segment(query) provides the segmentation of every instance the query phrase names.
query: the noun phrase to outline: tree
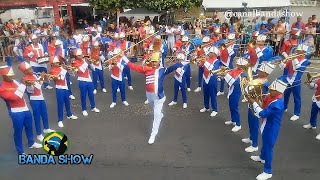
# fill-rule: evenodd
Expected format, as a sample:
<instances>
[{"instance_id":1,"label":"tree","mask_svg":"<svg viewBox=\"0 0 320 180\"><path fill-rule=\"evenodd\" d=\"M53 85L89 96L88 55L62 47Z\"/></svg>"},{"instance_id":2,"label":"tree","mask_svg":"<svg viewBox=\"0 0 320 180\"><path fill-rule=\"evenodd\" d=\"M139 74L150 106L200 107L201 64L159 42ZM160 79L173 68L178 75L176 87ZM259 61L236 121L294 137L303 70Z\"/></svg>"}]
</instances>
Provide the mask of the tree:
<instances>
[{"instance_id":1,"label":"tree","mask_svg":"<svg viewBox=\"0 0 320 180\"><path fill-rule=\"evenodd\" d=\"M193 6L198 6L198 7L202 4L202 0L90 0L90 4L93 5L96 9L105 10L112 10L120 8L127 8L131 9L136 8L145 8L150 10L159 11L173 9L185 8L189 8Z\"/></svg>"}]
</instances>

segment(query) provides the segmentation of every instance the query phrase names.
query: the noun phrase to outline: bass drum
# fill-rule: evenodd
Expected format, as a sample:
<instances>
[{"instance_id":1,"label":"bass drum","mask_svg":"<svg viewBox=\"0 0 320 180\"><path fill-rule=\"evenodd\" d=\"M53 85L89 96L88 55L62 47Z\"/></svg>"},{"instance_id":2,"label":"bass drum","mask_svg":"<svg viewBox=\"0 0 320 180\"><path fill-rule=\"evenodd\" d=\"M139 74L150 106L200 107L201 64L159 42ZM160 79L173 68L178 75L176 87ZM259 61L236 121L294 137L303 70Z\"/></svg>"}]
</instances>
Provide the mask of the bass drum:
<instances>
[{"instance_id":1,"label":"bass drum","mask_svg":"<svg viewBox=\"0 0 320 180\"><path fill-rule=\"evenodd\" d=\"M193 49L194 49L199 46L203 44L202 39L198 38L194 38L190 40L192 50Z\"/></svg>"}]
</instances>

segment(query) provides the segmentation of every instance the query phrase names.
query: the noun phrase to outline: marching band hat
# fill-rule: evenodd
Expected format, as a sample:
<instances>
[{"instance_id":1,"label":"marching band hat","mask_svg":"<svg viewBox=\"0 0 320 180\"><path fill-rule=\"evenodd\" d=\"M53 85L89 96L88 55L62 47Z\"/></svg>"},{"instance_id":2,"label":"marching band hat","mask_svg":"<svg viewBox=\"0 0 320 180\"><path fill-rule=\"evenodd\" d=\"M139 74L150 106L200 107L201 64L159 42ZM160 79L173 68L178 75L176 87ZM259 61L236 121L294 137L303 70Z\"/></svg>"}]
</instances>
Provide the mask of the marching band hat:
<instances>
[{"instance_id":1,"label":"marching band hat","mask_svg":"<svg viewBox=\"0 0 320 180\"><path fill-rule=\"evenodd\" d=\"M229 34L228 37L228 39L231 40L235 39L235 34L231 33L233 34Z\"/></svg>"},{"instance_id":2,"label":"marching band hat","mask_svg":"<svg viewBox=\"0 0 320 180\"><path fill-rule=\"evenodd\" d=\"M291 31L292 36L293 35L300 36L301 31L299 29L293 28Z\"/></svg>"},{"instance_id":3,"label":"marching band hat","mask_svg":"<svg viewBox=\"0 0 320 180\"><path fill-rule=\"evenodd\" d=\"M84 54L83 53L81 49L76 49L75 54L76 56L80 56Z\"/></svg>"},{"instance_id":4,"label":"marching band hat","mask_svg":"<svg viewBox=\"0 0 320 180\"><path fill-rule=\"evenodd\" d=\"M252 32L252 37L258 37L259 33L259 31L256 31Z\"/></svg>"},{"instance_id":5,"label":"marching band hat","mask_svg":"<svg viewBox=\"0 0 320 180\"><path fill-rule=\"evenodd\" d=\"M214 33L220 33L220 28L216 28L218 27L214 28Z\"/></svg>"},{"instance_id":6,"label":"marching band hat","mask_svg":"<svg viewBox=\"0 0 320 180\"><path fill-rule=\"evenodd\" d=\"M287 84L280 79L276 79L276 80L272 82L272 83L269 87L269 89L279 91L277 92L284 93L285 89L286 91L287 85Z\"/></svg>"},{"instance_id":7,"label":"marching band hat","mask_svg":"<svg viewBox=\"0 0 320 180\"><path fill-rule=\"evenodd\" d=\"M206 36L204 38L203 36L202 42L205 43L209 42L210 41L210 37Z\"/></svg>"},{"instance_id":8,"label":"marching band hat","mask_svg":"<svg viewBox=\"0 0 320 180\"><path fill-rule=\"evenodd\" d=\"M51 56L49 59L50 64L59 63L60 63L60 61L58 57L56 56Z\"/></svg>"},{"instance_id":9,"label":"marching band hat","mask_svg":"<svg viewBox=\"0 0 320 180\"><path fill-rule=\"evenodd\" d=\"M101 44L97 41L95 41L93 45L95 46L99 46Z\"/></svg>"},{"instance_id":10,"label":"marching band hat","mask_svg":"<svg viewBox=\"0 0 320 180\"><path fill-rule=\"evenodd\" d=\"M267 62L262 62L261 66L260 66L259 70L268 74L271 74L275 68L275 65L272 64Z\"/></svg>"},{"instance_id":11,"label":"marching band hat","mask_svg":"<svg viewBox=\"0 0 320 180\"><path fill-rule=\"evenodd\" d=\"M33 34L31 37L32 41L33 40L38 38L37 35Z\"/></svg>"},{"instance_id":12,"label":"marching band hat","mask_svg":"<svg viewBox=\"0 0 320 180\"><path fill-rule=\"evenodd\" d=\"M13 69L9 66L5 65L7 66L1 66L0 69L0 75L3 76L14 76L14 74Z\"/></svg>"},{"instance_id":13,"label":"marching band hat","mask_svg":"<svg viewBox=\"0 0 320 180\"><path fill-rule=\"evenodd\" d=\"M214 46L210 47L209 52L211 53L215 53L218 57L220 54L220 52L218 48Z\"/></svg>"},{"instance_id":14,"label":"marching band hat","mask_svg":"<svg viewBox=\"0 0 320 180\"><path fill-rule=\"evenodd\" d=\"M182 42L186 42L190 40L189 39L188 36L183 36L182 38Z\"/></svg>"},{"instance_id":15,"label":"marching band hat","mask_svg":"<svg viewBox=\"0 0 320 180\"><path fill-rule=\"evenodd\" d=\"M268 38L264 35L260 34L259 36L258 34L257 41L266 41L266 38Z\"/></svg>"},{"instance_id":16,"label":"marching band hat","mask_svg":"<svg viewBox=\"0 0 320 180\"><path fill-rule=\"evenodd\" d=\"M247 59L246 59L242 57L238 58L240 59L237 59L236 63L237 65L244 66L248 64L248 63Z\"/></svg>"},{"instance_id":17,"label":"marching band hat","mask_svg":"<svg viewBox=\"0 0 320 180\"><path fill-rule=\"evenodd\" d=\"M114 36L114 38L119 38L119 34L117 33L115 33Z\"/></svg>"},{"instance_id":18,"label":"marching band hat","mask_svg":"<svg viewBox=\"0 0 320 180\"><path fill-rule=\"evenodd\" d=\"M25 72L27 69L31 68L30 64L26 62L22 62L18 67L18 68L21 72Z\"/></svg>"},{"instance_id":19,"label":"marching band hat","mask_svg":"<svg viewBox=\"0 0 320 180\"><path fill-rule=\"evenodd\" d=\"M121 38L125 38L125 33L123 32L121 32L119 36Z\"/></svg>"},{"instance_id":20,"label":"marching band hat","mask_svg":"<svg viewBox=\"0 0 320 180\"><path fill-rule=\"evenodd\" d=\"M63 43L61 41L57 39L55 42L56 47L57 45L61 45Z\"/></svg>"}]
</instances>

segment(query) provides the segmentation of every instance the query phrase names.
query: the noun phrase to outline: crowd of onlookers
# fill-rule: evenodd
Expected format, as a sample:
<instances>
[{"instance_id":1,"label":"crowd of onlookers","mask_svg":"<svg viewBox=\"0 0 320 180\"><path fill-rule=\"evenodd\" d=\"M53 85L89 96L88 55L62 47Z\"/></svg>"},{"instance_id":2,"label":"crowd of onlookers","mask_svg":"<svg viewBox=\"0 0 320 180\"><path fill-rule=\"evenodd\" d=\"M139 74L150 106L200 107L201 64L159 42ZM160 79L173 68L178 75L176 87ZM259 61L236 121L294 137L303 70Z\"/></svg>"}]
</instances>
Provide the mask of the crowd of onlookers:
<instances>
[{"instance_id":1,"label":"crowd of onlookers","mask_svg":"<svg viewBox=\"0 0 320 180\"><path fill-rule=\"evenodd\" d=\"M267 43L273 46L276 54L277 53L283 41L289 38L291 29L295 28L301 30L301 35L300 40L314 48L316 57L320 56L319 48L320 40L320 25L315 14L307 19L303 19L303 17L297 17L296 21L290 24L284 18L276 19L262 17L256 18L250 21L246 21L233 17L227 22L223 22L216 17L204 23L198 19L191 22L160 21L156 18L152 20L148 17L144 19L127 18L121 18L118 26L114 21L105 16L103 16L92 24L89 24L87 20L84 20L80 29L73 31L69 22L65 21L58 24L50 23L45 23L40 25L33 21L29 23L23 23L21 19L11 20L4 22L0 21L0 55L3 59L7 56L15 57L21 53L26 45L30 42L30 36L33 34L38 34L46 52L46 48L52 39L58 38L63 41L65 46L68 47L68 41L72 39L79 44L82 40L83 34L89 34L92 41L99 40L107 52L108 46L113 39L115 33L125 32L127 40L136 43L147 37L149 32L157 32L161 30L163 39L166 39L168 50L172 53L174 49L174 45L175 41L185 35L189 35L191 39L195 37L201 38L204 36L212 36L218 28L221 38L226 38L228 33L235 33L238 39L238 44L245 44L249 42L251 38L251 34L255 31L267 35ZM144 51L142 44L135 47L136 55L142 55Z\"/></svg>"}]
</instances>

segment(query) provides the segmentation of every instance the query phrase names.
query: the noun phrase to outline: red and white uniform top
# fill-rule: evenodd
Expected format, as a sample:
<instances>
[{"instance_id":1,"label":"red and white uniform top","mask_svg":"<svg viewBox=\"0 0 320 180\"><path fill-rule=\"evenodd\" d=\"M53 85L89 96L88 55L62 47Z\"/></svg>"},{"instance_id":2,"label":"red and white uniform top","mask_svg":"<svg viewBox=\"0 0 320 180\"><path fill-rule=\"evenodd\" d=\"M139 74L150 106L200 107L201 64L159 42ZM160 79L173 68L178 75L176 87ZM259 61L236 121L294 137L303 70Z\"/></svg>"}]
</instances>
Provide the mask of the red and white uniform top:
<instances>
[{"instance_id":1,"label":"red and white uniform top","mask_svg":"<svg viewBox=\"0 0 320 180\"><path fill-rule=\"evenodd\" d=\"M320 79L318 79L314 82L309 84L311 85L310 86L316 90L312 98L312 102L315 102L320 109Z\"/></svg>"},{"instance_id":2,"label":"red and white uniform top","mask_svg":"<svg viewBox=\"0 0 320 180\"><path fill-rule=\"evenodd\" d=\"M91 44L90 46L90 41L84 41L81 45L80 43L80 48L82 51L84 56L88 56L90 54Z\"/></svg>"},{"instance_id":3,"label":"red and white uniform top","mask_svg":"<svg viewBox=\"0 0 320 180\"><path fill-rule=\"evenodd\" d=\"M27 86L27 91L30 95L30 100L44 100L43 94L42 91L41 85L38 81L40 78L34 74L32 75L24 75L25 79L33 80L37 81L33 84L35 85Z\"/></svg>"},{"instance_id":4,"label":"red and white uniform top","mask_svg":"<svg viewBox=\"0 0 320 180\"><path fill-rule=\"evenodd\" d=\"M229 72L228 72L224 78L228 84L229 86L228 96L227 97L229 98L231 94L232 94L234 89L234 85L233 85L236 80L238 80L239 76L240 78L241 73L245 72L242 70L244 69L238 68L234 68L236 69L233 69Z\"/></svg>"},{"instance_id":5,"label":"red and white uniform top","mask_svg":"<svg viewBox=\"0 0 320 180\"><path fill-rule=\"evenodd\" d=\"M92 63L91 65L93 70L99 69L97 70L103 70L102 63L100 62L105 60L104 56L101 55L100 47L99 49L92 48L94 49L91 50L91 54L90 54L92 59L96 60L100 59L99 60L98 62L100 63L96 64Z\"/></svg>"},{"instance_id":6,"label":"red and white uniform top","mask_svg":"<svg viewBox=\"0 0 320 180\"><path fill-rule=\"evenodd\" d=\"M282 56L286 57L291 54L290 53L290 52L293 46L297 46L298 44L298 40L296 39L292 39L291 37L291 39L284 41L283 45L282 46L280 51L281 55L284 55Z\"/></svg>"},{"instance_id":7,"label":"red and white uniform top","mask_svg":"<svg viewBox=\"0 0 320 180\"><path fill-rule=\"evenodd\" d=\"M34 45L34 44L29 45L25 48L24 55L25 58L29 58L30 60L30 65L33 67L45 67L46 69L47 65L45 64L38 64L37 59L37 58L42 57L45 55L44 52L43 46L41 44L37 43L37 44Z\"/></svg>"},{"instance_id":8,"label":"red and white uniform top","mask_svg":"<svg viewBox=\"0 0 320 180\"><path fill-rule=\"evenodd\" d=\"M90 75L89 69L89 65L85 60L81 59L76 59L74 62L74 66L78 68L77 75L78 73L78 79L79 81L92 82L92 79Z\"/></svg>"},{"instance_id":9,"label":"red and white uniform top","mask_svg":"<svg viewBox=\"0 0 320 180\"><path fill-rule=\"evenodd\" d=\"M3 80L2 85L0 88L0 97L6 101L7 103L8 101L9 109L10 107L12 113L15 113L29 111L29 109L26 104L25 100L23 96L26 89L26 86L14 80L15 81L9 82L4 81Z\"/></svg>"},{"instance_id":10,"label":"red and white uniform top","mask_svg":"<svg viewBox=\"0 0 320 180\"><path fill-rule=\"evenodd\" d=\"M116 60L116 64L111 66L111 77L116 80L121 81L122 81L123 77L123 70L125 66L125 63L124 58L127 58L125 57L117 57Z\"/></svg>"},{"instance_id":11,"label":"red and white uniform top","mask_svg":"<svg viewBox=\"0 0 320 180\"><path fill-rule=\"evenodd\" d=\"M208 60L201 64L204 68L204 70L203 77L206 83L208 84L212 75L210 71L214 69L215 67L215 65L214 65L218 60L216 56L213 57L208 59Z\"/></svg>"},{"instance_id":12,"label":"red and white uniform top","mask_svg":"<svg viewBox=\"0 0 320 180\"><path fill-rule=\"evenodd\" d=\"M67 70L63 69L65 68L59 67L52 67L50 71L50 74L54 76L56 76L59 78L54 80L55 82L56 89L61 89L68 90L67 82L66 80L66 76Z\"/></svg>"}]
</instances>

